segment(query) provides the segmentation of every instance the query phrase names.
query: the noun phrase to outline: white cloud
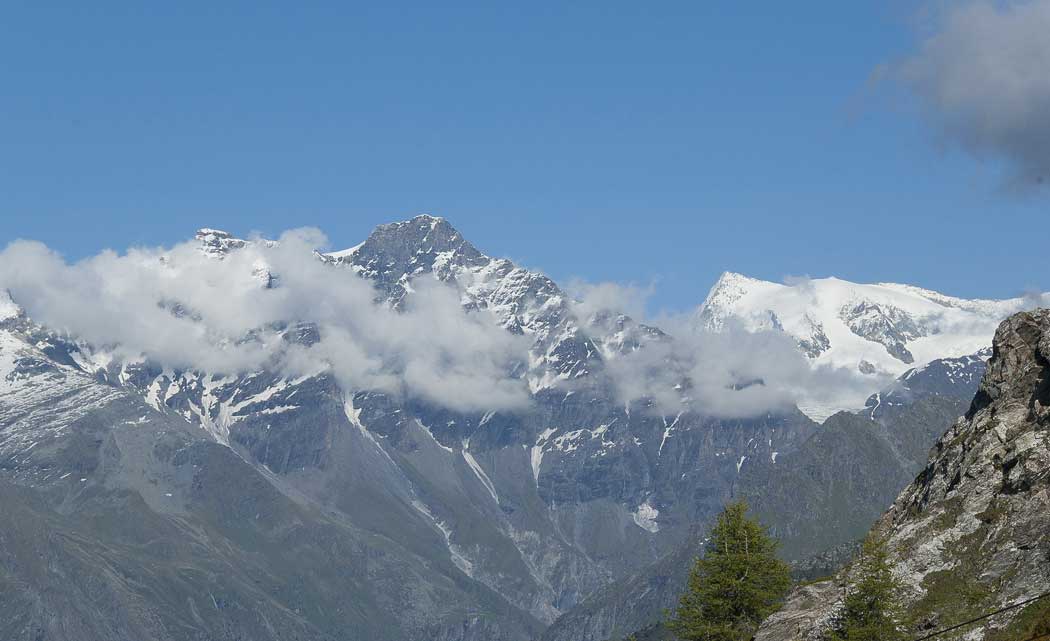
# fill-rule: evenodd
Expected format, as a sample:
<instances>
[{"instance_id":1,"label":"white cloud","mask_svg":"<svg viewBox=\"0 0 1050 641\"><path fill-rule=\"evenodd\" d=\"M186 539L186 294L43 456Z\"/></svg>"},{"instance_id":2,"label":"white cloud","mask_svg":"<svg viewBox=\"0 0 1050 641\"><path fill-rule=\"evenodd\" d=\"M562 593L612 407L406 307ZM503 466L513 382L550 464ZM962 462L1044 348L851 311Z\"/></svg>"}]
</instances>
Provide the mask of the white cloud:
<instances>
[{"instance_id":1,"label":"white cloud","mask_svg":"<svg viewBox=\"0 0 1050 641\"><path fill-rule=\"evenodd\" d=\"M567 291L577 302L577 315L585 320L598 313L622 313L635 318L641 318L645 316L646 305L654 290L653 284L645 287L633 284L624 284L612 282L590 283L580 279L573 279L568 283Z\"/></svg>"},{"instance_id":2,"label":"white cloud","mask_svg":"<svg viewBox=\"0 0 1050 641\"><path fill-rule=\"evenodd\" d=\"M742 418L787 411L799 404L834 406L841 404L841 399L865 396L889 379L874 381L850 369L827 366L813 367L799 351L793 338L782 332L773 330L752 332L730 324L721 331L697 331L686 317L677 320L665 319L661 323L672 332L675 340L624 355L609 364L617 384L624 398L652 397L658 411L669 415L683 409L682 398L686 398L689 407L706 414L727 418ZM675 385L684 384L685 388L676 389Z\"/></svg>"},{"instance_id":3,"label":"white cloud","mask_svg":"<svg viewBox=\"0 0 1050 641\"><path fill-rule=\"evenodd\" d=\"M129 358L144 355L166 367L221 373L243 372L268 367L299 375L329 368L347 389L376 389L426 398L454 409L511 409L529 402L525 383L509 374L514 365L527 359L528 342L503 330L484 312L464 312L456 291L439 284L419 284L408 308L399 313L374 302L379 295L371 284L347 269L322 264L312 252L326 241L317 230L298 230L284 234L276 245L257 241L229 254L221 261L201 254L198 243L184 243L168 249L133 249L124 254L108 251L71 265L39 242L17 241L0 253L0 283L34 320ZM265 328L288 322L314 323L319 329L321 342L309 347L289 343ZM279 287L265 290L258 274L261 268L279 276ZM176 302L186 313L172 314Z\"/></svg>"},{"instance_id":4,"label":"white cloud","mask_svg":"<svg viewBox=\"0 0 1050 641\"><path fill-rule=\"evenodd\" d=\"M672 415L688 407L703 413L724 418L742 418L787 411L799 403L822 406L842 406L844 399L864 398L883 384L890 383L890 377L873 379L854 370L827 366L814 367L798 349L794 338L780 331L749 331L730 320L720 332L699 331L691 314L665 315L650 323L667 332L670 338L666 340L642 339L645 348L611 355L606 365L621 400L652 399L655 411ZM588 284L577 282L573 289L582 296L576 307L577 317L584 323L598 312L634 307L642 313L645 289L612 283ZM788 277L795 285L809 283L805 277ZM644 321L644 314L635 318Z\"/></svg>"},{"instance_id":5,"label":"white cloud","mask_svg":"<svg viewBox=\"0 0 1050 641\"><path fill-rule=\"evenodd\" d=\"M929 119L948 143L957 145L977 157L1004 160L1009 166L1010 182L1019 187L1029 187L1050 182L1050 18L1050 0L995 2L982 0L953 4L938 14L933 32L923 40L917 51L893 70L896 76L918 96Z\"/></svg>"},{"instance_id":6,"label":"white cloud","mask_svg":"<svg viewBox=\"0 0 1050 641\"><path fill-rule=\"evenodd\" d=\"M1041 292L1036 289L1032 288L1026 290L1023 294L1023 309L1030 310L1050 307L1050 292Z\"/></svg>"},{"instance_id":7,"label":"white cloud","mask_svg":"<svg viewBox=\"0 0 1050 641\"><path fill-rule=\"evenodd\" d=\"M322 263L313 252L326 241L317 230L297 230L283 234L276 244L257 240L218 259L204 255L195 241L166 248L139 248L120 254L111 251L71 264L39 242L17 241L0 253L0 289L6 288L34 320L126 358L145 356L161 366L223 374L272 369L294 377L329 370L347 390L377 390L426 399L459 411L520 409L530 401L527 386L519 372L527 361L531 339L505 331L487 311L465 311L455 288L425 277L413 281L413 291L399 312L375 301L381 297L371 284L350 269ZM723 417L746 417L787 410L801 399L848 390L855 396L874 384L855 372L812 368L790 337L778 331L748 332L730 325L721 333L697 333L688 316L663 316L655 322L672 336L671 340L627 323L624 349L605 361L621 400L652 398L660 412L673 413L683 410L683 397L694 410ZM574 311L584 325L598 317L602 333L616 331L607 313L628 310L641 320L651 288L576 282L571 288L580 296ZM309 346L284 341L275 329L299 321L317 326L321 341ZM276 288L264 288L266 272L279 278ZM645 345L643 349L631 349L633 339Z\"/></svg>"}]
</instances>

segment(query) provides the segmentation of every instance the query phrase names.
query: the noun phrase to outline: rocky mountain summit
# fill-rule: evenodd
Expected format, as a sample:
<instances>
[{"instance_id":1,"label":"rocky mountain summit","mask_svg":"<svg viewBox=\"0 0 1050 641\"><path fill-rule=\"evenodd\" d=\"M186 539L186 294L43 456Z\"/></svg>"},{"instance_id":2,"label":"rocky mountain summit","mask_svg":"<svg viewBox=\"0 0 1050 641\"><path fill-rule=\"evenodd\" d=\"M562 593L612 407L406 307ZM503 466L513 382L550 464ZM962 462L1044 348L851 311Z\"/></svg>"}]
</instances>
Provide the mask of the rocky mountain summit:
<instances>
[{"instance_id":1,"label":"rocky mountain summit","mask_svg":"<svg viewBox=\"0 0 1050 641\"><path fill-rule=\"evenodd\" d=\"M993 354L969 410L936 443L925 468L873 528L876 534L887 539L897 576L905 583L908 629L917 634L941 629L1050 591L1050 309L1012 315L996 332ZM847 569L835 580L807 587L790 598L784 610L767 621L757 640L819 639L834 614L838 596L849 586L850 574ZM953 632L948 638L1005 640L1026 638L1050 621L1050 605L1045 598L1022 608L1012 609Z\"/></svg>"}]
</instances>

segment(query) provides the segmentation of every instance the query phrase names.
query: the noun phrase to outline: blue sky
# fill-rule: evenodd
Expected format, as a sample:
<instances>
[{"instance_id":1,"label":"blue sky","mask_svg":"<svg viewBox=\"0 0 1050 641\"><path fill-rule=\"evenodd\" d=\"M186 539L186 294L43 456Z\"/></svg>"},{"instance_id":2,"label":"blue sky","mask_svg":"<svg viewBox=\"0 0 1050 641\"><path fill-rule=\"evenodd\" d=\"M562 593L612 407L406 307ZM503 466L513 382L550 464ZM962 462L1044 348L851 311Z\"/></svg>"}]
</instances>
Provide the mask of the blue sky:
<instances>
[{"instance_id":1,"label":"blue sky","mask_svg":"<svg viewBox=\"0 0 1050 641\"><path fill-rule=\"evenodd\" d=\"M271 234L305 224L323 229L336 248L358 243L374 225L426 212L444 216L485 252L513 258L556 277L655 284L654 308L683 309L697 304L723 269L778 281L788 274L909 282L964 296L1003 297L1050 285L1045 263L1047 195L1004 191L995 158L979 161L941 140L894 81L872 82L876 70L913 52L924 9L919 2L696 2L636 3L310 3L310 7L261 3L30 3L5 7L0 36L0 241L34 237L73 259L107 248L175 243L202 226Z\"/></svg>"}]
</instances>

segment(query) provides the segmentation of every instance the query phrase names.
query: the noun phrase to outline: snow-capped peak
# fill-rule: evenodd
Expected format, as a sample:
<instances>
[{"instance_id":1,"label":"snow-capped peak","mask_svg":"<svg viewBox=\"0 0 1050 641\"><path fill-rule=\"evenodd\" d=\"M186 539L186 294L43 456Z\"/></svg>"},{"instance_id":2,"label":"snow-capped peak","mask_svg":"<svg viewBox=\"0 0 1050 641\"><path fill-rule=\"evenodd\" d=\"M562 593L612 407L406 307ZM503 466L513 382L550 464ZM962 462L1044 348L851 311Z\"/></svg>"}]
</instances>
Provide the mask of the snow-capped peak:
<instances>
[{"instance_id":1,"label":"snow-capped peak","mask_svg":"<svg viewBox=\"0 0 1050 641\"><path fill-rule=\"evenodd\" d=\"M387 292L391 301L397 304L410 289L409 281L421 274L433 274L440 280L448 282L453 278L452 271L458 268L479 269L495 261L481 253L444 219L423 214L406 221L378 225L364 242L349 249L320 255L324 261L348 266L362 276L374 280L379 287Z\"/></svg>"},{"instance_id":2,"label":"snow-capped peak","mask_svg":"<svg viewBox=\"0 0 1050 641\"><path fill-rule=\"evenodd\" d=\"M898 376L912 366L919 366L939 358L959 357L977 352L990 344L996 327L1003 318L1024 308L1025 300L1021 298L1002 300L971 300L956 298L918 287L891 283L859 284L835 278L799 279L785 283L767 282L727 271L719 279L695 314L695 326L702 331L725 331L731 324L752 331L781 331L792 337L813 367L843 368L867 376Z\"/></svg>"},{"instance_id":3,"label":"snow-capped peak","mask_svg":"<svg viewBox=\"0 0 1050 641\"><path fill-rule=\"evenodd\" d=\"M724 328L725 323L739 306L739 301L744 298L755 297L756 293L770 294L786 286L756 279L734 272L727 271L722 273L710 290L704 302L697 311L697 322L703 329L720 330Z\"/></svg>"},{"instance_id":4,"label":"snow-capped peak","mask_svg":"<svg viewBox=\"0 0 1050 641\"><path fill-rule=\"evenodd\" d=\"M409 220L377 226L364 242L349 249L325 254L330 258L348 262L374 261L383 260L388 272L400 267L426 267L425 260L430 259L430 265L441 256L456 255L472 262L487 258L470 243L451 225L444 218L423 214Z\"/></svg>"}]
</instances>

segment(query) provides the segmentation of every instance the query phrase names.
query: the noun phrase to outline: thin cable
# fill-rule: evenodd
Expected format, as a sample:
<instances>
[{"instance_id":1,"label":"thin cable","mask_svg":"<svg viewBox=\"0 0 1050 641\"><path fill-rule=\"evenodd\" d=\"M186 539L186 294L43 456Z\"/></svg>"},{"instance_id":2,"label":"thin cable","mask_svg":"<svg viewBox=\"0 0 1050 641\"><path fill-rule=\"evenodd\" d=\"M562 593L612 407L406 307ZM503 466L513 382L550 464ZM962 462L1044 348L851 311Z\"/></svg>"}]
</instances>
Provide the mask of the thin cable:
<instances>
[{"instance_id":1,"label":"thin cable","mask_svg":"<svg viewBox=\"0 0 1050 641\"><path fill-rule=\"evenodd\" d=\"M913 640L915 641L925 641L940 635L966 626L1016 608L1024 606L1031 603L1050 596L1050 591L1005 607L999 610L985 614L965 622L957 624L952 626Z\"/></svg>"}]
</instances>

